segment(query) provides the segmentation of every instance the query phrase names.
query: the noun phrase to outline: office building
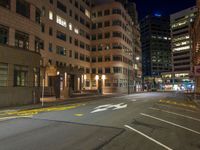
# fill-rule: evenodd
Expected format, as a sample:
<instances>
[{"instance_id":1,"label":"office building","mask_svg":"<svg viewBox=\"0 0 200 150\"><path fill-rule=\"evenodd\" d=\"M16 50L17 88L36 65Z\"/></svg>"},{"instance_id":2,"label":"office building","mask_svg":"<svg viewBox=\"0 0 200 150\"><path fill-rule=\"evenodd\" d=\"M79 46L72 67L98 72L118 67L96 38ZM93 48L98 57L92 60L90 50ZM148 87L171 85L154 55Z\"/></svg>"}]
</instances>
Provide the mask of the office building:
<instances>
[{"instance_id":1,"label":"office building","mask_svg":"<svg viewBox=\"0 0 200 150\"><path fill-rule=\"evenodd\" d=\"M38 102L39 97L53 97L65 99L69 97L74 93L80 92L97 91L104 93L124 93L133 92L140 88L135 83L140 83L141 71L140 57L139 29L138 25L133 23L134 22L121 3L113 1L96 4L92 4L90 0L79 1L75 0L63 1L65 0L45 0L39 2L35 0L31 1L21 0L5 0L0 3L0 15L2 19L0 21L0 71L0 106L4 106L20 104L24 104ZM134 80L137 76L137 82Z\"/></svg>"},{"instance_id":2,"label":"office building","mask_svg":"<svg viewBox=\"0 0 200 150\"><path fill-rule=\"evenodd\" d=\"M197 0L197 9L198 7L197 15L195 19L195 21L193 25L191 33L192 37L193 44L192 45L193 50L192 54L193 64L194 72L193 70L194 75L192 76L194 76L195 86L195 91L196 93L200 93L200 0Z\"/></svg>"},{"instance_id":3,"label":"office building","mask_svg":"<svg viewBox=\"0 0 200 150\"><path fill-rule=\"evenodd\" d=\"M161 73L171 71L171 56L170 39L171 41L170 34L170 22L169 17L165 17L160 14L151 14L153 15L148 15L143 19L142 20L140 24L141 29L142 53L142 69L145 87L149 89L154 88L160 88L156 86L158 86L160 81Z\"/></svg>"},{"instance_id":4,"label":"office building","mask_svg":"<svg viewBox=\"0 0 200 150\"><path fill-rule=\"evenodd\" d=\"M121 3L115 2L111 2L109 3L107 2L100 5L96 5L92 10L92 36L91 34L92 40L91 52L92 72L92 78L93 76L92 86L100 86L97 84L103 84L103 92L110 93L122 93L133 92L134 76L133 62L132 31L132 20L126 11ZM95 77L97 79L103 79L103 83L95 81Z\"/></svg>"},{"instance_id":5,"label":"office building","mask_svg":"<svg viewBox=\"0 0 200 150\"><path fill-rule=\"evenodd\" d=\"M33 0L31 4L25 1L17 0L5 0L0 2L0 65L0 106L7 106L23 104L32 103L36 102L40 97L39 93L39 76L40 60L41 58L39 45L41 44L40 19L40 14L36 13L42 8L38 4L36 0Z\"/></svg>"},{"instance_id":6,"label":"office building","mask_svg":"<svg viewBox=\"0 0 200 150\"><path fill-rule=\"evenodd\" d=\"M172 51L172 80L173 88L176 90L183 90L190 89L192 88L194 84L193 79L193 74L192 53L192 39L190 34L192 25L193 21L194 22L197 10L197 8L196 7L192 7L190 8L189 8L173 14L170 16L171 28L171 35L172 41L171 45Z\"/></svg>"}]
</instances>

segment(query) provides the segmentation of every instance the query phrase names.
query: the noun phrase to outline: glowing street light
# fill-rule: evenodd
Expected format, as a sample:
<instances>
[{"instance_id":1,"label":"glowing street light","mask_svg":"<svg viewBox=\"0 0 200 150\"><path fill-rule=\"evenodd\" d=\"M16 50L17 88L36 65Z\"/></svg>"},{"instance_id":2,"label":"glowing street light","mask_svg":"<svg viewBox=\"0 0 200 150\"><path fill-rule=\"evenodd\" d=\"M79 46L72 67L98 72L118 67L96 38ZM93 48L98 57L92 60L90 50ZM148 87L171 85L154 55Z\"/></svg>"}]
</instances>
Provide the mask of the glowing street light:
<instances>
[{"instance_id":1,"label":"glowing street light","mask_svg":"<svg viewBox=\"0 0 200 150\"><path fill-rule=\"evenodd\" d=\"M106 76L104 75L102 75L102 79L105 80L106 78Z\"/></svg>"},{"instance_id":2,"label":"glowing street light","mask_svg":"<svg viewBox=\"0 0 200 150\"><path fill-rule=\"evenodd\" d=\"M140 57L136 57L136 60L140 60Z\"/></svg>"},{"instance_id":3,"label":"glowing street light","mask_svg":"<svg viewBox=\"0 0 200 150\"><path fill-rule=\"evenodd\" d=\"M95 78L97 80L99 80L99 75L96 75Z\"/></svg>"}]
</instances>

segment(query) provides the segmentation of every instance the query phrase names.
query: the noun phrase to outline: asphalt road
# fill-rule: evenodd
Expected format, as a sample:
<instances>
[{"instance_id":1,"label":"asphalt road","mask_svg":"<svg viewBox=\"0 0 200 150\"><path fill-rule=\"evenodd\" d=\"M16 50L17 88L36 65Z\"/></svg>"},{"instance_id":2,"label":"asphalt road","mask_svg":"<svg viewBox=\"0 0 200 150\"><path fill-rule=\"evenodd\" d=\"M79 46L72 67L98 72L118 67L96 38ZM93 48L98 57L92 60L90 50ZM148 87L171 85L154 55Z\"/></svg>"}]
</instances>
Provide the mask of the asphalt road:
<instances>
[{"instance_id":1,"label":"asphalt road","mask_svg":"<svg viewBox=\"0 0 200 150\"><path fill-rule=\"evenodd\" d=\"M98 150L156 150L200 150L200 110L193 102L189 101L187 97L180 93L143 93L138 94L109 98L104 98L78 104L57 106L43 109L37 109L18 112L14 112L6 114L0 114L0 150Z\"/></svg>"}]
</instances>

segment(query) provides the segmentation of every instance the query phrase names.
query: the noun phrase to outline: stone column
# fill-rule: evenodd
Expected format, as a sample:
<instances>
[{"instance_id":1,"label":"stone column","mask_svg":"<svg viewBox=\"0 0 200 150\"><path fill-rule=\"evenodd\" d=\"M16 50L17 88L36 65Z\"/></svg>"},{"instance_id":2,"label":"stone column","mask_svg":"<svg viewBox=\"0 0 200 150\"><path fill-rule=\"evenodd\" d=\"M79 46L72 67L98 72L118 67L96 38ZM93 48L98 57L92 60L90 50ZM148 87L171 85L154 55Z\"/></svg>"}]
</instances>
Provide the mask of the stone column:
<instances>
[{"instance_id":1,"label":"stone column","mask_svg":"<svg viewBox=\"0 0 200 150\"><path fill-rule=\"evenodd\" d=\"M35 36L33 35L29 35L29 48L31 51L35 51Z\"/></svg>"},{"instance_id":2,"label":"stone column","mask_svg":"<svg viewBox=\"0 0 200 150\"><path fill-rule=\"evenodd\" d=\"M11 0L11 12L17 13L16 12L16 0Z\"/></svg>"},{"instance_id":3,"label":"stone column","mask_svg":"<svg viewBox=\"0 0 200 150\"><path fill-rule=\"evenodd\" d=\"M8 69L9 74L8 75L8 87L13 87L14 85L14 65L13 64L9 64Z\"/></svg>"},{"instance_id":4,"label":"stone column","mask_svg":"<svg viewBox=\"0 0 200 150\"><path fill-rule=\"evenodd\" d=\"M15 46L15 29L13 28L9 28L9 37L8 44L11 46Z\"/></svg>"}]
</instances>

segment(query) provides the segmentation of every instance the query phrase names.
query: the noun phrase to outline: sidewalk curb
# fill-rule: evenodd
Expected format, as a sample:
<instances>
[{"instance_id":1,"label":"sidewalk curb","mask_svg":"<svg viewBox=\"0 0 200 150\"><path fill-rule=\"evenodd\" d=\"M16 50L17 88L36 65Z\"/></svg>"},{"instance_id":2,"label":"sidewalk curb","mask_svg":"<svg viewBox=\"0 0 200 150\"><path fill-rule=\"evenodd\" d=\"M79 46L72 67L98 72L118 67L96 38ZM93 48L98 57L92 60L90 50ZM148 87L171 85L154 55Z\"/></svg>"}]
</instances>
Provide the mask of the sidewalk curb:
<instances>
[{"instance_id":1,"label":"sidewalk curb","mask_svg":"<svg viewBox=\"0 0 200 150\"><path fill-rule=\"evenodd\" d=\"M194 102L195 105L199 108L200 108L200 100L194 100L194 98L192 98L191 94L194 94L192 93L184 93L189 100L193 102Z\"/></svg>"},{"instance_id":2,"label":"sidewalk curb","mask_svg":"<svg viewBox=\"0 0 200 150\"><path fill-rule=\"evenodd\" d=\"M94 95L85 97L81 97L71 98L65 100L61 100L54 102L48 102L44 103L44 106L42 107L42 106L41 102L37 104L24 105L22 106L4 107L0 108L0 113L2 113L16 111L28 110L41 108L45 108L54 106L65 105L75 104L80 103L89 102L99 99L103 98L102 99L117 97L120 96L124 96L127 94L114 94L112 95Z\"/></svg>"}]
</instances>

